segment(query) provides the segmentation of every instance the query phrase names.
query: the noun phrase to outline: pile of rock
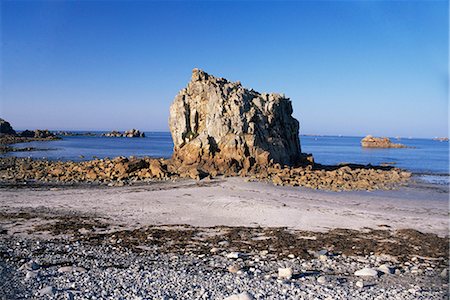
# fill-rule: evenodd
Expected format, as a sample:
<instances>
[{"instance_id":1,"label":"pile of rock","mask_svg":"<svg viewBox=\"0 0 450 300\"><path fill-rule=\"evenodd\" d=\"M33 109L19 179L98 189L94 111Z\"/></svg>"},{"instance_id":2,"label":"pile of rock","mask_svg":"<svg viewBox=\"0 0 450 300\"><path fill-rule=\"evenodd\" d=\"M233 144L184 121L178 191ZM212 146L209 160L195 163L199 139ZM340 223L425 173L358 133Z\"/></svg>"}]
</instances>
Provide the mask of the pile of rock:
<instances>
[{"instance_id":1,"label":"pile of rock","mask_svg":"<svg viewBox=\"0 0 450 300\"><path fill-rule=\"evenodd\" d=\"M406 146L402 144L396 143L391 142L389 138L385 137L380 138L374 137L370 135L368 135L362 139L361 142L362 147L369 148L406 148Z\"/></svg>"},{"instance_id":2,"label":"pile of rock","mask_svg":"<svg viewBox=\"0 0 450 300\"><path fill-rule=\"evenodd\" d=\"M133 129L123 132L116 131L112 131L108 133L103 134L103 136L108 137L130 137L128 138L141 137L141 138L145 137L145 133L135 129Z\"/></svg>"},{"instance_id":3,"label":"pile of rock","mask_svg":"<svg viewBox=\"0 0 450 300\"><path fill-rule=\"evenodd\" d=\"M278 164L252 169L250 173L243 169L237 172L231 169L211 174L195 165L181 168L171 160L144 158L132 158L119 157L112 159L100 159L83 162L58 162L17 158L0 158L0 181L21 182L31 180L75 183L80 182L92 182L108 184L121 184L141 181L165 180L183 178L190 178L198 180L208 177L220 175L229 176L241 176L253 180L267 180L279 185L302 186L312 188L338 191L347 190L365 190L393 188L396 184L406 182L412 175L399 169L382 170L365 167L352 168L345 166L333 170L315 169L311 166L301 167L283 167Z\"/></svg>"}]
</instances>

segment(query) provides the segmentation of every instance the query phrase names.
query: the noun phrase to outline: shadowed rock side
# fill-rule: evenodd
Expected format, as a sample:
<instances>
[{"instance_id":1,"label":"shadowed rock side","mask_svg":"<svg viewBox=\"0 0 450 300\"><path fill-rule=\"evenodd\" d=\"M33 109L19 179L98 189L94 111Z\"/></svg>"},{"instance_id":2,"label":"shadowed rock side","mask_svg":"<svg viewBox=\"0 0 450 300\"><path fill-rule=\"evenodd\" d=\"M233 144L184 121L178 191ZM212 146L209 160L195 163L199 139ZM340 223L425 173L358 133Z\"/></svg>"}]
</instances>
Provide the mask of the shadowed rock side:
<instances>
[{"instance_id":1,"label":"shadowed rock side","mask_svg":"<svg viewBox=\"0 0 450 300\"><path fill-rule=\"evenodd\" d=\"M0 136L7 135L16 135L16 133L15 131L10 124L10 123L5 120L1 118L0 119Z\"/></svg>"},{"instance_id":2,"label":"shadowed rock side","mask_svg":"<svg viewBox=\"0 0 450 300\"><path fill-rule=\"evenodd\" d=\"M299 137L299 122L292 115L292 107L290 99L278 94L261 94L252 90L245 89L240 82L230 82L225 79L212 76L198 69L194 69L188 86L179 92L170 108L169 125L174 144L173 160L184 166L197 164L209 172L213 170L235 169L235 171L242 169L248 171L256 165L263 166L267 165L271 162L291 166L298 165L301 161L301 153Z\"/></svg>"}]
</instances>

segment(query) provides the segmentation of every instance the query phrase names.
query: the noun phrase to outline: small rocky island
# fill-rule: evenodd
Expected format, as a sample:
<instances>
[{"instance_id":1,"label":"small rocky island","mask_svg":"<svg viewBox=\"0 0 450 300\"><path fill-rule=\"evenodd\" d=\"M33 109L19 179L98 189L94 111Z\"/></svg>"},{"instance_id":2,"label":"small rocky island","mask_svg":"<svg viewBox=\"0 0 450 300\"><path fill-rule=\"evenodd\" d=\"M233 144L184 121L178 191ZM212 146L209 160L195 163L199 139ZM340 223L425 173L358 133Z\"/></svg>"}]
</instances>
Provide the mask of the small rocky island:
<instances>
[{"instance_id":1,"label":"small rocky island","mask_svg":"<svg viewBox=\"0 0 450 300\"><path fill-rule=\"evenodd\" d=\"M407 146L397 143L393 143L389 138L385 137L380 138L374 137L370 135L367 135L366 137L361 140L361 146L365 148L407 148Z\"/></svg>"},{"instance_id":2,"label":"small rocky island","mask_svg":"<svg viewBox=\"0 0 450 300\"><path fill-rule=\"evenodd\" d=\"M143 138L145 137L145 133L135 129L130 129L132 130L124 131L126 132L113 131L103 134L102 135L102 136L109 137L121 137L136 138L138 137Z\"/></svg>"}]
</instances>

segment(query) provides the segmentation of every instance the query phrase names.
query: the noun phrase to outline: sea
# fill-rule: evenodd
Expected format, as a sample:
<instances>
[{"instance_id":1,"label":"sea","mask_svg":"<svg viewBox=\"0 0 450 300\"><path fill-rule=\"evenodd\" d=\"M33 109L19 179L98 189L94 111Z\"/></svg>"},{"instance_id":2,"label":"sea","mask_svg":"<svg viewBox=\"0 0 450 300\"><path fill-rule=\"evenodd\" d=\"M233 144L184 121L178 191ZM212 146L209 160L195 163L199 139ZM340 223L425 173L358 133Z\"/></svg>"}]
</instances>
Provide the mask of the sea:
<instances>
[{"instance_id":1,"label":"sea","mask_svg":"<svg viewBox=\"0 0 450 300\"><path fill-rule=\"evenodd\" d=\"M300 135L302 152L313 154L315 162L327 165L334 165L342 163L350 163L379 165L383 164L401 168L413 172L416 178L424 182L445 185L449 185L449 141L439 141L430 139L408 138L390 138L393 142L405 144L409 148L391 149L369 149L361 147L360 140L364 137L336 136L316 136L310 135L306 136ZM61 140L32 142L12 145L17 148L32 147L42 150L22 152L9 152L2 155L3 157L7 156L28 157L39 159L43 159L67 161L77 161L90 160L96 158L111 158L119 156L152 157L161 157L168 158L172 155L173 145L171 136L169 132L145 132L146 138L122 138L95 136L63 136ZM98 135L104 132L93 132Z\"/></svg>"}]
</instances>

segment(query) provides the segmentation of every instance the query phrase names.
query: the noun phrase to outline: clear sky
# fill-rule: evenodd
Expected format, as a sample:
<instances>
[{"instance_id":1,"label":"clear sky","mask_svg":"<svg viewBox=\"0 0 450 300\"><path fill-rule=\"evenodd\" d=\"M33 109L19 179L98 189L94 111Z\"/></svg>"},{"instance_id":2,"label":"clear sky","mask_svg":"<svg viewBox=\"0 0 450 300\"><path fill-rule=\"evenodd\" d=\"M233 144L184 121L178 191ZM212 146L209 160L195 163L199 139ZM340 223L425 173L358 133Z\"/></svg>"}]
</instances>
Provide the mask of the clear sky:
<instances>
[{"instance_id":1,"label":"clear sky","mask_svg":"<svg viewBox=\"0 0 450 300\"><path fill-rule=\"evenodd\" d=\"M242 82L244 86L262 92L280 92L292 99L295 117L300 121L301 133L311 134L376 135L425 137L448 136L448 50L449 10L447 1L226 1L12 1L1 0L1 95L0 116L10 121L16 129L56 129L105 130L137 128L143 130L168 131L168 110L174 97L188 82L193 68L198 67L211 74Z\"/></svg>"}]
</instances>

